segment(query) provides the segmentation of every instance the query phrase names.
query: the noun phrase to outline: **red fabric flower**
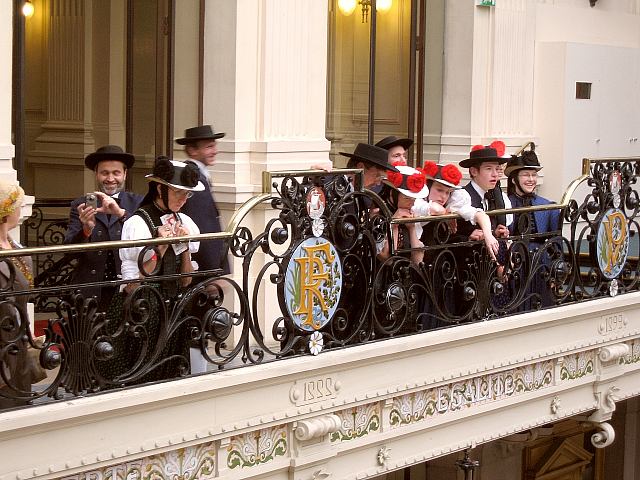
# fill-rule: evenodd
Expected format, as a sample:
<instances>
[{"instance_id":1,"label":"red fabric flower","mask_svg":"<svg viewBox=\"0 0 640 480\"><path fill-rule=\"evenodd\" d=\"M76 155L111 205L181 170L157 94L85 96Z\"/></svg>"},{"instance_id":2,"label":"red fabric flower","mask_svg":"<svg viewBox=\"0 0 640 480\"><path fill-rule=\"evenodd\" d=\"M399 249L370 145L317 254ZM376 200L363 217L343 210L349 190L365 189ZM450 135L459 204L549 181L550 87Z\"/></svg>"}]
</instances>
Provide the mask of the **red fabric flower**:
<instances>
[{"instance_id":1,"label":"red fabric flower","mask_svg":"<svg viewBox=\"0 0 640 480\"><path fill-rule=\"evenodd\" d=\"M390 171L388 172L387 173L387 180L391 183L396 187L400 187L401 183L402 185L403 176L401 173L397 172Z\"/></svg>"},{"instance_id":2,"label":"red fabric flower","mask_svg":"<svg viewBox=\"0 0 640 480\"><path fill-rule=\"evenodd\" d=\"M424 163L423 170L424 174L429 177L433 177L437 174L438 170L438 167L436 163L432 161L427 161Z\"/></svg>"},{"instance_id":3,"label":"red fabric flower","mask_svg":"<svg viewBox=\"0 0 640 480\"><path fill-rule=\"evenodd\" d=\"M462 175L460 171L454 164L449 164L442 167L441 174L442 179L452 184L457 186L462 178Z\"/></svg>"},{"instance_id":4,"label":"red fabric flower","mask_svg":"<svg viewBox=\"0 0 640 480\"><path fill-rule=\"evenodd\" d=\"M484 145L474 145L471 149L471 151L474 151L486 148Z\"/></svg>"},{"instance_id":5,"label":"red fabric flower","mask_svg":"<svg viewBox=\"0 0 640 480\"><path fill-rule=\"evenodd\" d=\"M495 149L497 153L498 157L502 157L506 151L506 147L504 142L497 140L488 145L490 146L488 147Z\"/></svg>"},{"instance_id":6,"label":"red fabric flower","mask_svg":"<svg viewBox=\"0 0 640 480\"><path fill-rule=\"evenodd\" d=\"M422 190L425 184L426 179L424 175L420 173L416 173L409 176L407 180L407 185L410 191L416 193Z\"/></svg>"},{"instance_id":7,"label":"red fabric flower","mask_svg":"<svg viewBox=\"0 0 640 480\"><path fill-rule=\"evenodd\" d=\"M392 162L392 164L394 167L403 166L407 166L407 165L406 161L401 160L397 160L397 161Z\"/></svg>"}]
</instances>

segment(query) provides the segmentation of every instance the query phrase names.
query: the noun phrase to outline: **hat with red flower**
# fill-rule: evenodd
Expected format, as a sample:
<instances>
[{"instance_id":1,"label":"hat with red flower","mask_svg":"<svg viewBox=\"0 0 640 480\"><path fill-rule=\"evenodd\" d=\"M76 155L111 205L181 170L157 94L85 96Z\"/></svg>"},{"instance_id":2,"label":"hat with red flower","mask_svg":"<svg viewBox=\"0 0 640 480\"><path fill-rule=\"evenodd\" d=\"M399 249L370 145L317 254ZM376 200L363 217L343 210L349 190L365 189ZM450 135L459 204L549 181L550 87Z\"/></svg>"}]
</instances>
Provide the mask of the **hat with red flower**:
<instances>
[{"instance_id":1,"label":"hat with red flower","mask_svg":"<svg viewBox=\"0 0 640 480\"><path fill-rule=\"evenodd\" d=\"M412 167L407 166L403 164L405 162L399 162L392 164L397 168L398 172L388 172L386 183L406 196L414 198L428 198L429 190L426 184L426 175L421 171Z\"/></svg>"},{"instance_id":2,"label":"hat with red flower","mask_svg":"<svg viewBox=\"0 0 640 480\"><path fill-rule=\"evenodd\" d=\"M504 156L506 148L504 142L497 140L487 146L481 145L476 145L472 147L469 158L461 161L459 165L464 168L475 167L479 166L482 162L496 162L500 164L508 162L508 158Z\"/></svg>"},{"instance_id":3,"label":"hat with red flower","mask_svg":"<svg viewBox=\"0 0 640 480\"><path fill-rule=\"evenodd\" d=\"M454 189L461 189L459 185L462 178L462 174L457 166L453 164L441 165L431 161L426 161L422 169L428 179L432 180Z\"/></svg>"}]
</instances>

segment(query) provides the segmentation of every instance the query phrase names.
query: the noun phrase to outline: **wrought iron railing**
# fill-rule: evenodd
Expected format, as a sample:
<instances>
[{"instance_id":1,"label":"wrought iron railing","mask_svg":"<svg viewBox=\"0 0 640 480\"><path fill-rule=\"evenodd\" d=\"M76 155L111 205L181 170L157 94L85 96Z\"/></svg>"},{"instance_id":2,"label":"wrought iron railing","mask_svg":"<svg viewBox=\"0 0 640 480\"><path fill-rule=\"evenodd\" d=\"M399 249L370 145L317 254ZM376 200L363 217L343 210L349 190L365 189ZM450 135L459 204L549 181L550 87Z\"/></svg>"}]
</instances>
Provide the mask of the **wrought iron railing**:
<instances>
[{"instance_id":1,"label":"wrought iron railing","mask_svg":"<svg viewBox=\"0 0 640 480\"><path fill-rule=\"evenodd\" d=\"M362 187L361 171L264 172L263 193L247 201L234 215L226 232L187 237L28 248L21 251L0 251L0 263L13 276L17 270L10 256L66 256L142 245L139 266L145 253L163 244L222 239L239 270L229 277L216 270L192 273L190 285L172 289L184 275L161 275L147 271L128 295L118 295L109 308L100 309L98 300L86 293L97 287L115 291L131 282L120 280L85 284L51 283L20 291L7 286L0 294L0 355L1 397L29 404L41 399L85 394L178 377L195 371L214 370L264 362L397 336L421 332L638 290L638 261L637 231L639 159L584 160L583 175L571 183L559 204L511 209L507 213L518 214L519 233L510 237L499 265L490 258L481 242L452 243L447 223L456 215L393 220L391 211L378 195ZM392 225L418 221L433 228L432 241L419 250L425 253L421 262L411 262L411 250L394 250L391 234ZM29 331L28 318L21 298L37 295L57 297L55 313L48 319L43 343L36 343ZM14 373L29 349L38 353L39 363L49 372L49 379L33 388ZM550 232L530 233L529 213L549 209L562 211L562 224ZM273 213L261 231L249 229L248 213L260 208L263 219L265 207ZM390 255L385 261L378 258L378 246L385 241L391 244ZM266 317L265 298L277 305L275 318ZM573 198L579 185L586 182L588 192L584 199Z\"/></svg>"}]
</instances>

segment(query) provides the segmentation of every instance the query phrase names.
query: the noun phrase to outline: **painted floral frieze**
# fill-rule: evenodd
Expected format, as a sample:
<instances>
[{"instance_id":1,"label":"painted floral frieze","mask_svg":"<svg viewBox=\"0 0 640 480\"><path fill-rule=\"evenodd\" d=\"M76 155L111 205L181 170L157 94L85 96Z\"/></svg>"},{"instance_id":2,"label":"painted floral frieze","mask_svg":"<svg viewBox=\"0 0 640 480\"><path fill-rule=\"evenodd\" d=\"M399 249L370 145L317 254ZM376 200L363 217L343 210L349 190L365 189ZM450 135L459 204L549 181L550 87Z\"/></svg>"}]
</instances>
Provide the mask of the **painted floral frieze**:
<instances>
[{"instance_id":1,"label":"painted floral frieze","mask_svg":"<svg viewBox=\"0 0 640 480\"><path fill-rule=\"evenodd\" d=\"M619 364L631 364L640 362L640 339L635 339L632 341L626 343L629 345L629 354L624 356L619 359Z\"/></svg>"},{"instance_id":2,"label":"painted floral frieze","mask_svg":"<svg viewBox=\"0 0 640 480\"><path fill-rule=\"evenodd\" d=\"M227 448L227 465L229 469L252 467L273 461L277 457L284 456L288 453L289 445L286 425L279 425L279 426L263 429L232 437Z\"/></svg>"},{"instance_id":3,"label":"painted floral frieze","mask_svg":"<svg viewBox=\"0 0 640 480\"><path fill-rule=\"evenodd\" d=\"M594 373L595 351L590 349L589 351L582 352L575 354L568 355L563 358L560 370L560 380L575 380Z\"/></svg>"},{"instance_id":4,"label":"painted floral frieze","mask_svg":"<svg viewBox=\"0 0 640 480\"><path fill-rule=\"evenodd\" d=\"M501 372L476 377L459 382L455 382L437 387L400 396L393 399L393 405L390 411L389 420L392 427L396 427L421 421L433 416L461 410L485 403L545 388L553 384L553 361L544 361Z\"/></svg>"},{"instance_id":5,"label":"painted floral frieze","mask_svg":"<svg viewBox=\"0 0 640 480\"><path fill-rule=\"evenodd\" d=\"M331 441L347 441L363 437L372 432L380 431L380 407L378 402L360 406L336 412L341 422L340 429L331 435Z\"/></svg>"},{"instance_id":6,"label":"painted floral frieze","mask_svg":"<svg viewBox=\"0 0 640 480\"><path fill-rule=\"evenodd\" d=\"M152 455L144 458L102 468L70 476L62 477L61 480L191 480L213 478L216 470L215 465L216 454L214 442L209 442L203 444L182 448L156 455Z\"/></svg>"}]
</instances>

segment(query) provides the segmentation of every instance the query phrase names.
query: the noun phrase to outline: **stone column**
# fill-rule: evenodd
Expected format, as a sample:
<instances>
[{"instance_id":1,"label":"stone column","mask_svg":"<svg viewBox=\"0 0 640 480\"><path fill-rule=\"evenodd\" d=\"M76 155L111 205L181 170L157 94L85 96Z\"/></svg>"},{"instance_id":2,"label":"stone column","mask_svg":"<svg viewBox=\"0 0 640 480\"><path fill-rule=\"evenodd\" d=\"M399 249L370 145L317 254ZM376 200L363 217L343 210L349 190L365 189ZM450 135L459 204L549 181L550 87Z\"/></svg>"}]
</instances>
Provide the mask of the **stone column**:
<instances>
[{"instance_id":1,"label":"stone column","mask_svg":"<svg viewBox=\"0 0 640 480\"><path fill-rule=\"evenodd\" d=\"M525 142L533 139L533 71L535 36L535 2L527 0L502 0L494 7L478 7L471 2L452 5L447 11L445 32L445 64L443 104L443 160L459 161L468 154L470 145L486 144L495 139L501 139L507 144L508 152L514 151Z\"/></svg>"},{"instance_id":2,"label":"stone column","mask_svg":"<svg viewBox=\"0 0 640 480\"><path fill-rule=\"evenodd\" d=\"M16 180L16 174L12 167L11 160L14 155L14 147L11 136L12 132L11 128L12 122L12 69L10 68L12 64L12 50L13 40L12 36L13 28L13 23L12 19L13 11L11 2L2 2L0 5L0 46L0 61L5 67L0 73L0 106L0 176L5 179Z\"/></svg>"},{"instance_id":3,"label":"stone column","mask_svg":"<svg viewBox=\"0 0 640 480\"><path fill-rule=\"evenodd\" d=\"M91 1L79 0L58 0L48 4L47 41L48 70L47 81L47 103L46 120L42 126L42 132L35 141L35 150L30 153L30 160L36 163L55 164L59 169L63 165L72 166L81 164L86 153L96 149L93 136L92 113L92 102L86 100L92 98L91 84L92 74L92 30L85 23L92 18L93 5ZM93 189L93 176L85 175L86 188Z\"/></svg>"},{"instance_id":4,"label":"stone column","mask_svg":"<svg viewBox=\"0 0 640 480\"><path fill-rule=\"evenodd\" d=\"M216 130L226 132L226 137L219 141L217 164L212 170L216 199L221 208L224 226L239 205L260 191L262 170L302 169L316 162L328 159L330 144L325 137L327 38L327 0L211 0L206 2L204 52L204 90L203 109L204 123L213 124ZM266 216L256 211L247 222L255 233L264 228ZM265 302L268 311L271 305L275 311L260 316L270 321L276 314L274 302ZM234 275L241 275L241 262L234 262ZM267 216L273 214L269 208Z\"/></svg>"}]
</instances>

